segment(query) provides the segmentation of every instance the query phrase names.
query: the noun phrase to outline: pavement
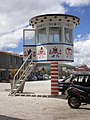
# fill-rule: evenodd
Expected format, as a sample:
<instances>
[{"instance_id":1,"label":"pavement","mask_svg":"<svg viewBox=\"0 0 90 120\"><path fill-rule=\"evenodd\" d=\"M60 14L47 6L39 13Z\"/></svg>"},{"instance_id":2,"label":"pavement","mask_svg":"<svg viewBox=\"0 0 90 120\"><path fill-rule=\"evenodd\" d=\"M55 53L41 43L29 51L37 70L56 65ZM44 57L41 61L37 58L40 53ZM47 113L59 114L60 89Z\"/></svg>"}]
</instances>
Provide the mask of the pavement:
<instances>
[{"instance_id":1,"label":"pavement","mask_svg":"<svg viewBox=\"0 0 90 120\"><path fill-rule=\"evenodd\" d=\"M51 98L45 97L37 97L13 96L8 96L10 91L10 83L0 83L0 120L90 120L90 106L88 105L80 106L80 108L78 109L72 109L69 107L66 99L63 98L66 98L62 96L58 98L53 97L55 98L49 97ZM48 80L46 81L42 81L26 82L24 92L30 93L34 95L39 94L39 95L41 94L45 95L46 94L50 95L50 81Z\"/></svg>"}]
</instances>

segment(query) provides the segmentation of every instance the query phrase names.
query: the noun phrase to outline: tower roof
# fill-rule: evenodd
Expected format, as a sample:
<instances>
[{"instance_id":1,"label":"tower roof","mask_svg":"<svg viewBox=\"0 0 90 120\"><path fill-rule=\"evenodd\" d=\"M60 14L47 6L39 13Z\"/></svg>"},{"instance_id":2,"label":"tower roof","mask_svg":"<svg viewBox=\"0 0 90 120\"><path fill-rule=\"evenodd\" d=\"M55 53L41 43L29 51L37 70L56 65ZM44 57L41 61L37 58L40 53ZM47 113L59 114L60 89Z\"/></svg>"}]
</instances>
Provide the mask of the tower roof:
<instances>
[{"instance_id":1,"label":"tower roof","mask_svg":"<svg viewBox=\"0 0 90 120\"><path fill-rule=\"evenodd\" d=\"M29 23L33 28L37 25L42 23L51 22L56 22L57 21L62 23L62 22L66 23L70 23L76 26L80 24L80 19L77 17L73 15L63 14L45 14L43 15L39 15L34 17L29 20Z\"/></svg>"}]
</instances>

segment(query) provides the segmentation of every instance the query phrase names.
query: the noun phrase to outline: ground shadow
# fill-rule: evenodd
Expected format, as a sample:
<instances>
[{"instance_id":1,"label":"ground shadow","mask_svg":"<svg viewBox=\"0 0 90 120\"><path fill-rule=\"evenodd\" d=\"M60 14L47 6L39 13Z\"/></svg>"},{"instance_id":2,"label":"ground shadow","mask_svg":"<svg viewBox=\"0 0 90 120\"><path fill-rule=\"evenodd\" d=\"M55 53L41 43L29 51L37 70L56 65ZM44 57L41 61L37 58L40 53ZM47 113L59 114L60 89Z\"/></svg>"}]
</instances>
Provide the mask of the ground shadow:
<instances>
[{"instance_id":1,"label":"ground shadow","mask_svg":"<svg viewBox=\"0 0 90 120\"><path fill-rule=\"evenodd\" d=\"M67 100L67 95L60 95L60 97L58 98L62 99Z\"/></svg>"},{"instance_id":2,"label":"ground shadow","mask_svg":"<svg viewBox=\"0 0 90 120\"><path fill-rule=\"evenodd\" d=\"M23 120L25 119L21 119L8 116L2 115L0 115L0 120Z\"/></svg>"},{"instance_id":3,"label":"ground shadow","mask_svg":"<svg viewBox=\"0 0 90 120\"><path fill-rule=\"evenodd\" d=\"M78 109L90 110L90 108L81 107Z\"/></svg>"}]
</instances>

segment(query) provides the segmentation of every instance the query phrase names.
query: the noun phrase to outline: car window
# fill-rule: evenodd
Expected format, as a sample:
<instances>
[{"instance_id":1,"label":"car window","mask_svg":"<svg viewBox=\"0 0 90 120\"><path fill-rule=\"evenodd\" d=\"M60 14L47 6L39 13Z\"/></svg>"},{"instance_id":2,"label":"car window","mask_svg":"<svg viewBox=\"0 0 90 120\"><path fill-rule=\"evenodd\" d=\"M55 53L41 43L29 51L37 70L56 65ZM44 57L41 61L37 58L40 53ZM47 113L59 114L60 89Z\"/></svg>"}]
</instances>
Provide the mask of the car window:
<instances>
[{"instance_id":1,"label":"car window","mask_svg":"<svg viewBox=\"0 0 90 120\"><path fill-rule=\"evenodd\" d=\"M90 76L83 76L83 78L81 82L86 83L90 80Z\"/></svg>"},{"instance_id":2,"label":"car window","mask_svg":"<svg viewBox=\"0 0 90 120\"><path fill-rule=\"evenodd\" d=\"M83 76L79 75L81 76L76 76L73 80L73 82L80 82L85 83L90 82L90 76L86 75L88 76L84 75L86 76L82 75Z\"/></svg>"},{"instance_id":3,"label":"car window","mask_svg":"<svg viewBox=\"0 0 90 120\"><path fill-rule=\"evenodd\" d=\"M72 75L66 79L65 80L64 82L67 83L71 82L72 76Z\"/></svg>"},{"instance_id":4,"label":"car window","mask_svg":"<svg viewBox=\"0 0 90 120\"><path fill-rule=\"evenodd\" d=\"M84 76L76 76L73 80L73 82L81 82L85 79Z\"/></svg>"},{"instance_id":5,"label":"car window","mask_svg":"<svg viewBox=\"0 0 90 120\"><path fill-rule=\"evenodd\" d=\"M73 75L70 76L63 81L66 83L71 83L69 82L78 83L85 83L88 84L86 83L90 84L90 75L77 75L73 76L75 75L71 76Z\"/></svg>"},{"instance_id":6,"label":"car window","mask_svg":"<svg viewBox=\"0 0 90 120\"><path fill-rule=\"evenodd\" d=\"M74 76L76 77L71 81L73 82L77 82L78 80L78 76Z\"/></svg>"},{"instance_id":7,"label":"car window","mask_svg":"<svg viewBox=\"0 0 90 120\"><path fill-rule=\"evenodd\" d=\"M85 76L79 76L78 82L82 82L85 81Z\"/></svg>"},{"instance_id":8,"label":"car window","mask_svg":"<svg viewBox=\"0 0 90 120\"><path fill-rule=\"evenodd\" d=\"M90 82L90 76L86 76L86 82Z\"/></svg>"},{"instance_id":9,"label":"car window","mask_svg":"<svg viewBox=\"0 0 90 120\"><path fill-rule=\"evenodd\" d=\"M88 76L87 80L87 84L88 82L90 85L90 76Z\"/></svg>"}]
</instances>

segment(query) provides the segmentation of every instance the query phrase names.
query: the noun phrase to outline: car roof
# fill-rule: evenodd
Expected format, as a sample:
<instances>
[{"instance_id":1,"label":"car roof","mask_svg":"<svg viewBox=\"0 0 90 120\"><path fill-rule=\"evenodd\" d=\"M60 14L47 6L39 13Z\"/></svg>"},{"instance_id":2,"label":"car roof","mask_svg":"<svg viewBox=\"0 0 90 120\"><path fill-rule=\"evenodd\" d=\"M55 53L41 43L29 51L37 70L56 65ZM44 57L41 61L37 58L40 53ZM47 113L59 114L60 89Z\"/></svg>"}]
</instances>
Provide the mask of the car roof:
<instances>
[{"instance_id":1,"label":"car roof","mask_svg":"<svg viewBox=\"0 0 90 120\"><path fill-rule=\"evenodd\" d=\"M86 73L81 73L83 74L73 74L76 76L90 76L90 74Z\"/></svg>"}]
</instances>

